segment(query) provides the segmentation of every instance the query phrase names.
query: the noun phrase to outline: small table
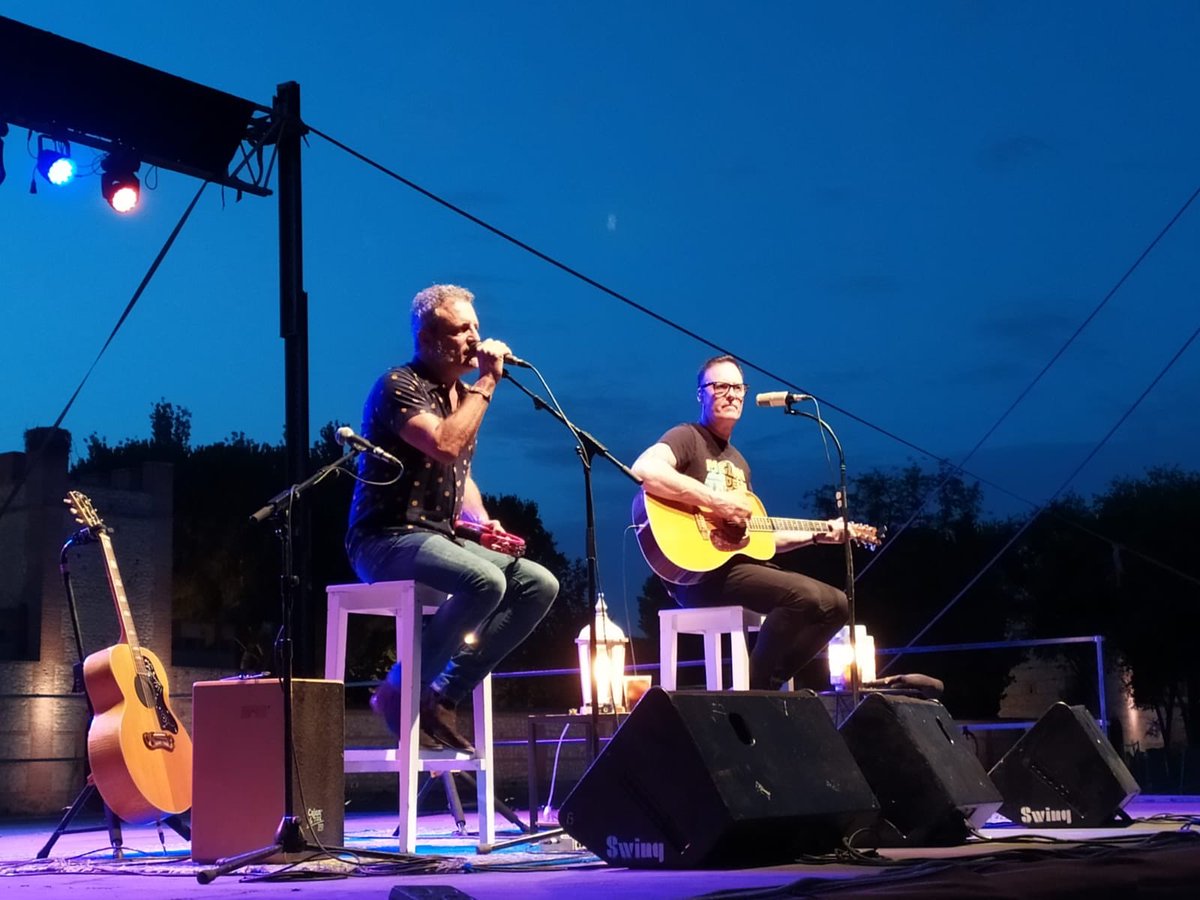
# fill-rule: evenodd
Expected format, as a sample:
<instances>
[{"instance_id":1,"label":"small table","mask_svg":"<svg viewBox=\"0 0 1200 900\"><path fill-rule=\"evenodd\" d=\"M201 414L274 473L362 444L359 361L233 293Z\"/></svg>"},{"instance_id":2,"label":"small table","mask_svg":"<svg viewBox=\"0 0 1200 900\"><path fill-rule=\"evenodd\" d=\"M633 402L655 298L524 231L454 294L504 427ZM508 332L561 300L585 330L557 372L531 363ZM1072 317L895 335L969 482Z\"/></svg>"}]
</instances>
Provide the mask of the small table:
<instances>
[{"instance_id":1,"label":"small table","mask_svg":"<svg viewBox=\"0 0 1200 900\"><path fill-rule=\"evenodd\" d=\"M593 736L593 717L589 714L553 714L535 714L528 716L528 782L529 826L531 834L538 830L538 811L540 804L540 775L542 757L540 736L543 726L548 728L548 733L555 736L555 740L547 740L543 743L557 744L559 734L563 743L576 744L581 743L590 744ZM615 713L603 713L598 718L599 742L606 743L622 722L630 716L628 712ZM571 726L577 726L582 729L582 737L569 737Z\"/></svg>"}]
</instances>

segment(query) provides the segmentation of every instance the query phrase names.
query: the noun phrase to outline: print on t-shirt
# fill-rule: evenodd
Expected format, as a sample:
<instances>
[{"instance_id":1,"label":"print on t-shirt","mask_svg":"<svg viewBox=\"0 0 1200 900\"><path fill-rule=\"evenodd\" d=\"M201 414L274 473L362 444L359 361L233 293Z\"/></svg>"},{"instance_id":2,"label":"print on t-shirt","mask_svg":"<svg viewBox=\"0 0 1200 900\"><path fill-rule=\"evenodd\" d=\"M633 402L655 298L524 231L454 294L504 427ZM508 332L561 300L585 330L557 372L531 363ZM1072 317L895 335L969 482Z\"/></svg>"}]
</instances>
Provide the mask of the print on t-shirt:
<instances>
[{"instance_id":1,"label":"print on t-shirt","mask_svg":"<svg viewBox=\"0 0 1200 900\"><path fill-rule=\"evenodd\" d=\"M707 474L705 480L705 484L710 490L719 491L734 491L745 492L747 488L747 480L744 472L737 466L727 459L714 460L706 459Z\"/></svg>"}]
</instances>

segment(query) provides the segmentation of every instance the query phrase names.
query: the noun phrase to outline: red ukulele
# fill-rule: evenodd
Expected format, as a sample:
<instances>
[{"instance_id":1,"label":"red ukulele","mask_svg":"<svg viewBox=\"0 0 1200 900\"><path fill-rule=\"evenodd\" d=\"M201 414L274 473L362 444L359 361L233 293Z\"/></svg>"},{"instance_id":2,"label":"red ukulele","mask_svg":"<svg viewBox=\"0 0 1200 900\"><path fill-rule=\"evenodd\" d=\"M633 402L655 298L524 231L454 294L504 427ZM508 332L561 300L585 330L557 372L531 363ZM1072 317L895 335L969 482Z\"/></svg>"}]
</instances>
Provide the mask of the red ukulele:
<instances>
[{"instance_id":1,"label":"red ukulele","mask_svg":"<svg viewBox=\"0 0 1200 900\"><path fill-rule=\"evenodd\" d=\"M477 542L489 549L515 557L522 557L525 553L526 546L524 540L519 536L496 529L492 524L482 524L462 519L458 519L455 524L455 534L460 537Z\"/></svg>"}]
</instances>

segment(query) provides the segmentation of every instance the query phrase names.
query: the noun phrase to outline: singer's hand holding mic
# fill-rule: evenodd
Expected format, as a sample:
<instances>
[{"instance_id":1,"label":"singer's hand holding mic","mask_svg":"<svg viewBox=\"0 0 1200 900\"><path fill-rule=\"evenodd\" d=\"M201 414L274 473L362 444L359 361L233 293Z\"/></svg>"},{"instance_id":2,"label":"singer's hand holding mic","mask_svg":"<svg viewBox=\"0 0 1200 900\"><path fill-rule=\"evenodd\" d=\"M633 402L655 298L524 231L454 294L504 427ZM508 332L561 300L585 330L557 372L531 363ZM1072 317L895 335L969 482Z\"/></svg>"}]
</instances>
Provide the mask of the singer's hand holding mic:
<instances>
[{"instance_id":1,"label":"singer's hand holding mic","mask_svg":"<svg viewBox=\"0 0 1200 900\"><path fill-rule=\"evenodd\" d=\"M498 379L502 373L502 364L526 368L532 368L531 364L513 354L507 344L497 339L484 339L472 347L481 376L485 374L491 374Z\"/></svg>"},{"instance_id":2,"label":"singer's hand holding mic","mask_svg":"<svg viewBox=\"0 0 1200 900\"><path fill-rule=\"evenodd\" d=\"M353 450L369 454L377 458L403 469L403 463L393 455L354 432L349 426L342 426L335 431L335 439L339 446L348 446Z\"/></svg>"}]
</instances>

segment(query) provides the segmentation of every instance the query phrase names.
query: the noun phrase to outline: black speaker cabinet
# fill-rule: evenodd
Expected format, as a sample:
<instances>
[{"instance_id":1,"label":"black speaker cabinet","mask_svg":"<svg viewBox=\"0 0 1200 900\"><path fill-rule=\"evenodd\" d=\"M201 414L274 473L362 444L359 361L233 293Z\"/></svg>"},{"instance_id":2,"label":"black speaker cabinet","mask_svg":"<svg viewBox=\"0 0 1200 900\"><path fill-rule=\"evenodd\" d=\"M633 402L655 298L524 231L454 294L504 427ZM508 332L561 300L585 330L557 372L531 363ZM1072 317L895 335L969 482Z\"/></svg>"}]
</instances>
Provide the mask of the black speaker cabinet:
<instances>
[{"instance_id":1,"label":"black speaker cabinet","mask_svg":"<svg viewBox=\"0 0 1200 900\"><path fill-rule=\"evenodd\" d=\"M881 831L880 842L916 846L936 846L957 844L967 837L970 828L979 828L999 807L1003 799L946 709L937 701L879 693L867 695L841 726L841 734L880 803L883 818L894 828Z\"/></svg>"},{"instance_id":2,"label":"black speaker cabinet","mask_svg":"<svg viewBox=\"0 0 1200 900\"><path fill-rule=\"evenodd\" d=\"M279 679L253 679L195 683L193 690L193 765L192 858L205 863L271 844L284 812L283 739L283 695ZM293 679L293 724L296 764L293 768L294 813L300 818L302 834L307 841L335 847L343 843L344 815L344 690L342 682L310 679ZM286 855L278 855L266 861L283 862Z\"/></svg>"},{"instance_id":3,"label":"black speaker cabinet","mask_svg":"<svg viewBox=\"0 0 1200 900\"><path fill-rule=\"evenodd\" d=\"M846 834L877 820L877 803L817 696L809 692L669 692L654 687L644 696L563 803L558 816L565 830L608 864L644 868L736 867L787 862L802 854L825 852L838 845Z\"/></svg>"},{"instance_id":4,"label":"black speaker cabinet","mask_svg":"<svg viewBox=\"0 0 1200 900\"><path fill-rule=\"evenodd\" d=\"M1034 725L994 766L989 774L1005 799L999 812L1016 824L1034 827L1095 827L1130 822L1122 807L1140 792L1136 781L1085 707L1060 703L1053 704Z\"/></svg>"}]
</instances>

